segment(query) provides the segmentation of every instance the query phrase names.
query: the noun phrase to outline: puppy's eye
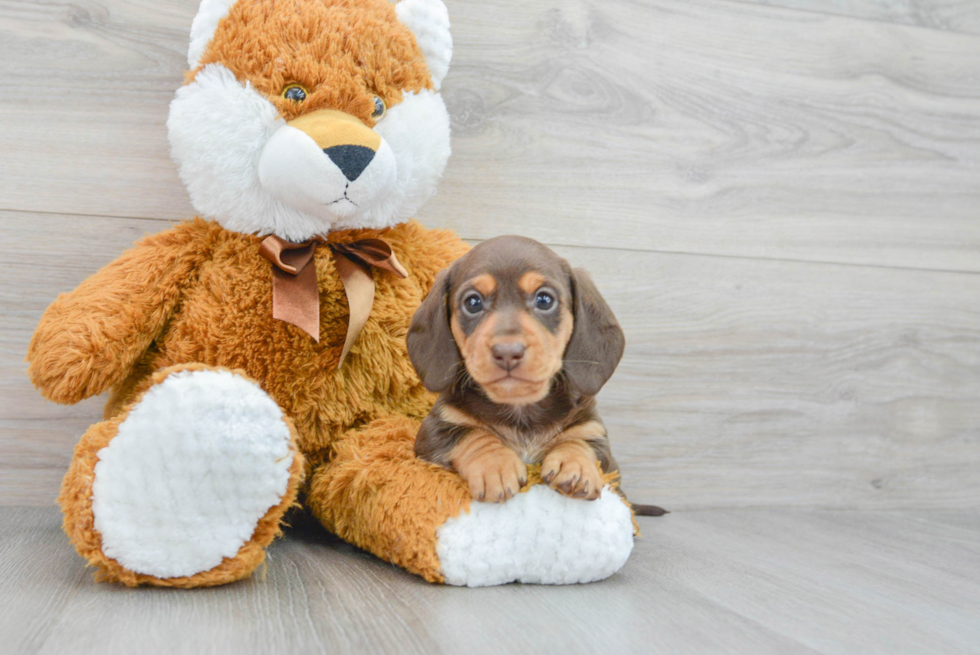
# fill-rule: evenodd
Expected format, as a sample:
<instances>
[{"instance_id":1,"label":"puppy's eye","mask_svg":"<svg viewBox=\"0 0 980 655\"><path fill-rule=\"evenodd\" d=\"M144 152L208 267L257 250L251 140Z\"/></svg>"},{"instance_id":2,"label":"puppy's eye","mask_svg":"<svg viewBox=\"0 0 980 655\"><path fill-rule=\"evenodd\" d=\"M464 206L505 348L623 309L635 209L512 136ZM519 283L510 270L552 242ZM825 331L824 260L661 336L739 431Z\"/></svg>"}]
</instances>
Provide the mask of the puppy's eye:
<instances>
[{"instance_id":1,"label":"puppy's eye","mask_svg":"<svg viewBox=\"0 0 980 655\"><path fill-rule=\"evenodd\" d=\"M280 94L283 98L297 102L301 102L306 99L308 92L301 84L292 83L285 86Z\"/></svg>"},{"instance_id":2,"label":"puppy's eye","mask_svg":"<svg viewBox=\"0 0 980 655\"><path fill-rule=\"evenodd\" d=\"M483 310L484 306L483 298L477 293L473 293L466 296L463 301L463 307L466 312L471 315L475 315L480 313Z\"/></svg>"},{"instance_id":3,"label":"puppy's eye","mask_svg":"<svg viewBox=\"0 0 980 655\"><path fill-rule=\"evenodd\" d=\"M378 120L383 117L386 112L386 106L383 100L380 97L376 96L374 98L374 109L371 115L371 119Z\"/></svg>"},{"instance_id":4,"label":"puppy's eye","mask_svg":"<svg viewBox=\"0 0 980 655\"><path fill-rule=\"evenodd\" d=\"M537 310L546 312L554 308L556 304L556 300L549 292L543 291L539 291L535 298L534 305Z\"/></svg>"}]
</instances>

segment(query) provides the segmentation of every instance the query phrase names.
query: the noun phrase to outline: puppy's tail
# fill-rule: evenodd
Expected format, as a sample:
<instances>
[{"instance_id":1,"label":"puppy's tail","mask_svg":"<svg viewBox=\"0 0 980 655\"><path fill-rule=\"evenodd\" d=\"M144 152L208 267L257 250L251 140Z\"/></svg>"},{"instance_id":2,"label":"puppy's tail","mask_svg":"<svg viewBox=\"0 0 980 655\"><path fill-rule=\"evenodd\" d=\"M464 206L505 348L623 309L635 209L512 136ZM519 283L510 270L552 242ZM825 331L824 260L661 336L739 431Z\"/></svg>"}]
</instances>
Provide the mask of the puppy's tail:
<instances>
[{"instance_id":1,"label":"puppy's tail","mask_svg":"<svg viewBox=\"0 0 980 655\"><path fill-rule=\"evenodd\" d=\"M637 516L652 516L656 517L671 513L668 511L658 506L632 503L631 505L634 512Z\"/></svg>"}]
</instances>

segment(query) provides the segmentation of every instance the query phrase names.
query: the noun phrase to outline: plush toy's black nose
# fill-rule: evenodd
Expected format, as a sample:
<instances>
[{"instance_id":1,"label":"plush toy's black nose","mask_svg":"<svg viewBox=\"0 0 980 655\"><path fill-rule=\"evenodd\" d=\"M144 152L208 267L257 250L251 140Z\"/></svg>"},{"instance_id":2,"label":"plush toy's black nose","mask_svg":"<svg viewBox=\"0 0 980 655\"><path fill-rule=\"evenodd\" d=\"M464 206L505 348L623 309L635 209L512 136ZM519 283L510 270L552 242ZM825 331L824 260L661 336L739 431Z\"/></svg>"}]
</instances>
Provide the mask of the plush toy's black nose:
<instances>
[{"instance_id":1,"label":"plush toy's black nose","mask_svg":"<svg viewBox=\"0 0 980 655\"><path fill-rule=\"evenodd\" d=\"M338 166L348 180L352 182L357 179L372 160L375 155L375 151L365 146L349 145L341 145L323 149L324 153Z\"/></svg>"}]
</instances>

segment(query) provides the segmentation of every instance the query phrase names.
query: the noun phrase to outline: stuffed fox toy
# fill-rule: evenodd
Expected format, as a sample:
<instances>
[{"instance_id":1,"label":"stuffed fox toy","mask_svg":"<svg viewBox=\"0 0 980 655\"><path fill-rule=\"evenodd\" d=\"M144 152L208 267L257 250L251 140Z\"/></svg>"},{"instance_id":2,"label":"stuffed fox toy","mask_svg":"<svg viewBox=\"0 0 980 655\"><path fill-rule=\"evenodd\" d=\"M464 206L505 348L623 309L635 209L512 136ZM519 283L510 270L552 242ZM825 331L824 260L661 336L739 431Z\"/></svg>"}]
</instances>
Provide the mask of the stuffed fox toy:
<instances>
[{"instance_id":1,"label":"stuffed fox toy","mask_svg":"<svg viewBox=\"0 0 980 655\"><path fill-rule=\"evenodd\" d=\"M175 587L218 585L246 577L261 563L287 509L301 503L338 536L431 581L475 586L511 582L571 583L602 579L622 567L633 545L631 510L610 487L594 503L566 498L532 480L522 494L501 505L474 502L456 473L414 458L414 437L434 398L420 383L405 351L407 327L438 272L468 249L451 232L428 230L411 218L432 193L449 157L449 116L438 92L453 53L447 10L438 0L204 0L192 25L186 81L171 104L168 124L172 153L199 217L145 239L48 308L28 348L29 376L46 397L64 404L109 391L104 420L90 427L78 444L59 496L66 534L104 580Z\"/></svg>"}]
</instances>

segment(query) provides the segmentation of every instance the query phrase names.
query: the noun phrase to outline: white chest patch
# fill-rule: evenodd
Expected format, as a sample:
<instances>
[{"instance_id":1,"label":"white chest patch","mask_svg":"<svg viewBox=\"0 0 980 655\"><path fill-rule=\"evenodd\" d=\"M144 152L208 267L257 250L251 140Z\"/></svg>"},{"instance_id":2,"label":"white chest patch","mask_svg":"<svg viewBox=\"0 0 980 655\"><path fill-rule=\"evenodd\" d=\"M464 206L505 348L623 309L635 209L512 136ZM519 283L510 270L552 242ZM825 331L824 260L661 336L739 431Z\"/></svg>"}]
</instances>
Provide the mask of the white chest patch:
<instances>
[{"instance_id":1,"label":"white chest patch","mask_svg":"<svg viewBox=\"0 0 980 655\"><path fill-rule=\"evenodd\" d=\"M117 436L98 453L92 500L95 527L101 535L104 554L134 572L166 578L192 575L218 566L224 557L233 557L252 536L258 522L270 508L279 504L287 489L293 455L289 441L289 431L279 406L255 384L227 371L194 371L173 374L148 391L120 425Z\"/></svg>"},{"instance_id":2,"label":"white chest patch","mask_svg":"<svg viewBox=\"0 0 980 655\"><path fill-rule=\"evenodd\" d=\"M568 498L542 485L537 485L501 504L472 502L469 512L448 520L438 530L437 552L446 582L451 585L477 587L515 582L545 584L572 584L596 581L609 577L624 565L633 547L633 528L630 511L620 497L607 486L598 500L588 501Z\"/></svg>"}]
</instances>

